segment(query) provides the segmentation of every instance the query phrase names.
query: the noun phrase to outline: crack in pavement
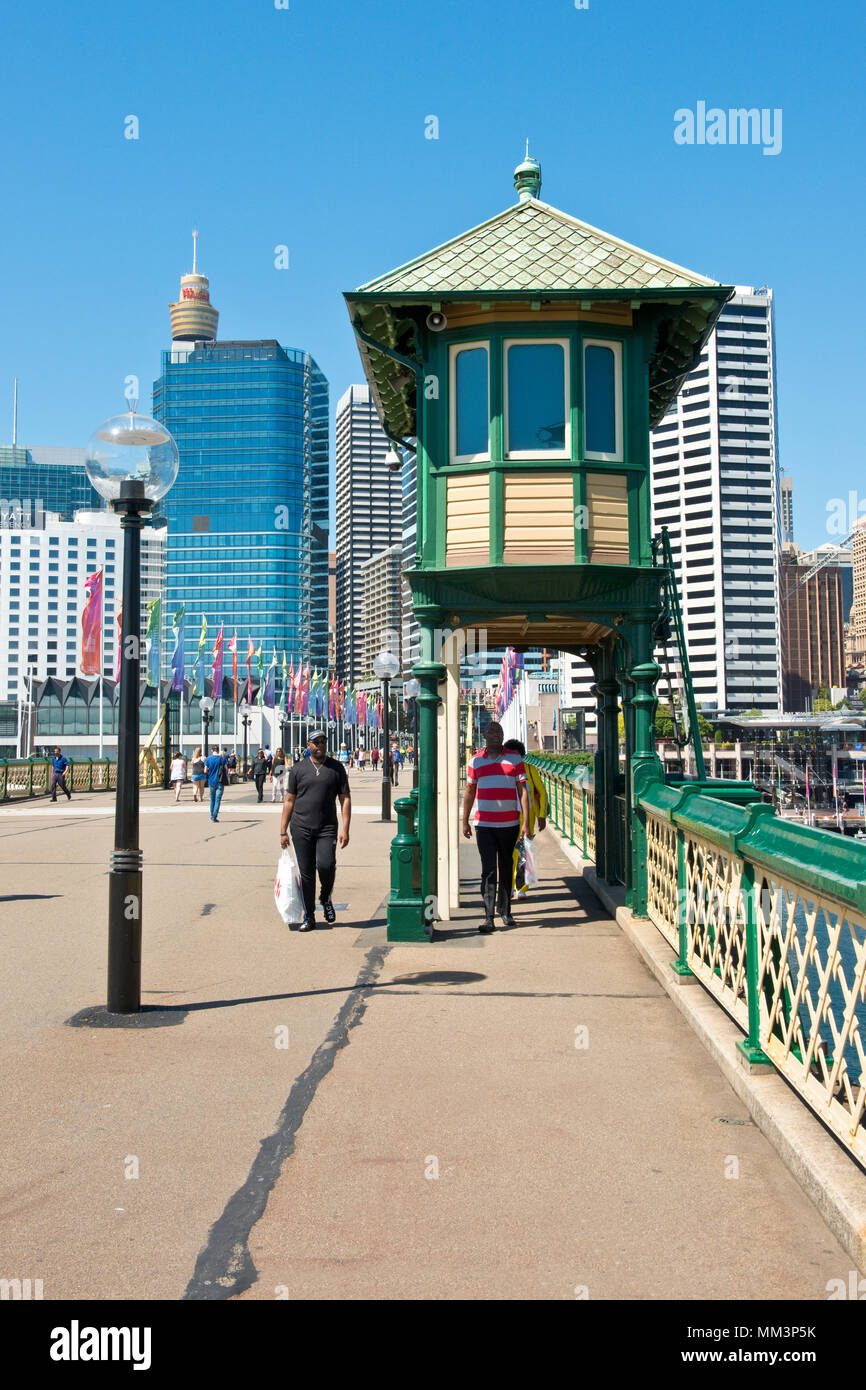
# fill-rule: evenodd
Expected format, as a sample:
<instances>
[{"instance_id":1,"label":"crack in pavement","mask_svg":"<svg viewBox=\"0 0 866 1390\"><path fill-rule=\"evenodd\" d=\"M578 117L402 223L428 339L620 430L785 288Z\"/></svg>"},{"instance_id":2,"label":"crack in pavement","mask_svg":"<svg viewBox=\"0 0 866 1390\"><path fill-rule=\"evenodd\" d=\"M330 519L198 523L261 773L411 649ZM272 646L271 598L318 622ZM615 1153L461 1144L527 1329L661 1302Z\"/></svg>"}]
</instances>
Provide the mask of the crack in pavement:
<instances>
[{"instance_id":1,"label":"crack in pavement","mask_svg":"<svg viewBox=\"0 0 866 1390\"><path fill-rule=\"evenodd\" d=\"M222 1213L210 1229L206 1245L199 1253L193 1274L180 1301L223 1301L240 1294L257 1282L258 1273L249 1250L249 1234L264 1212L268 1198L280 1175L285 1161L294 1151L296 1136L321 1081L333 1067L338 1053L349 1041L349 1031L362 1020L369 998L391 947L387 944L370 947L356 981L324 1039L318 1046L305 1070L295 1081L279 1117L274 1132L263 1140L245 1181L230 1198Z\"/></svg>"}]
</instances>

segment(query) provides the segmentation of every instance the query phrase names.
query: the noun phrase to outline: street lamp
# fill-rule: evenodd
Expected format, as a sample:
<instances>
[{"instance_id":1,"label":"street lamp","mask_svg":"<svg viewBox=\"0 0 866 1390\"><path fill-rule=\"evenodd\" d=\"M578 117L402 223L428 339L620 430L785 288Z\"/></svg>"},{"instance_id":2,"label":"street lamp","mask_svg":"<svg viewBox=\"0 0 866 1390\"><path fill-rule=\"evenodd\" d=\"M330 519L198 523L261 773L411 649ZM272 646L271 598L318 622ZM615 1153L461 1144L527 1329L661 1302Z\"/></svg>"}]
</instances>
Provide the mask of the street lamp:
<instances>
[{"instance_id":1,"label":"street lamp","mask_svg":"<svg viewBox=\"0 0 866 1390\"><path fill-rule=\"evenodd\" d=\"M418 788L418 749L417 726L417 698L420 692L420 682L414 677L404 683L404 694L412 703L413 756L413 778L412 782L413 788Z\"/></svg>"},{"instance_id":2,"label":"street lamp","mask_svg":"<svg viewBox=\"0 0 866 1390\"><path fill-rule=\"evenodd\" d=\"M252 721L248 702L245 700L240 703L239 708L242 717L243 731L243 781L246 782L248 769L248 731Z\"/></svg>"},{"instance_id":3,"label":"street lamp","mask_svg":"<svg viewBox=\"0 0 866 1390\"><path fill-rule=\"evenodd\" d=\"M214 701L211 697L203 696L200 701L200 705L204 724L204 756L207 757L209 752L209 730L211 715L214 705Z\"/></svg>"},{"instance_id":4,"label":"street lamp","mask_svg":"<svg viewBox=\"0 0 866 1390\"><path fill-rule=\"evenodd\" d=\"M107 1013L132 1014L141 1012L142 855L139 843L139 696L141 605L140 580L141 529L155 502L167 493L177 477L179 457L174 439L160 421L131 412L109 419L92 435L86 447L85 466L91 484L120 516L124 537L120 681L114 850L110 859L108 973Z\"/></svg>"},{"instance_id":5,"label":"street lamp","mask_svg":"<svg viewBox=\"0 0 866 1390\"><path fill-rule=\"evenodd\" d=\"M389 684L399 671L399 660L391 653L384 649L373 659L373 674L382 681L384 718L383 731L384 752L383 761L382 806L382 821L391 821L390 741Z\"/></svg>"},{"instance_id":6,"label":"street lamp","mask_svg":"<svg viewBox=\"0 0 866 1390\"><path fill-rule=\"evenodd\" d=\"M289 718L285 711L281 709L279 712L278 717L281 735L281 746L284 753L288 752L286 744L286 733L289 722Z\"/></svg>"}]
</instances>

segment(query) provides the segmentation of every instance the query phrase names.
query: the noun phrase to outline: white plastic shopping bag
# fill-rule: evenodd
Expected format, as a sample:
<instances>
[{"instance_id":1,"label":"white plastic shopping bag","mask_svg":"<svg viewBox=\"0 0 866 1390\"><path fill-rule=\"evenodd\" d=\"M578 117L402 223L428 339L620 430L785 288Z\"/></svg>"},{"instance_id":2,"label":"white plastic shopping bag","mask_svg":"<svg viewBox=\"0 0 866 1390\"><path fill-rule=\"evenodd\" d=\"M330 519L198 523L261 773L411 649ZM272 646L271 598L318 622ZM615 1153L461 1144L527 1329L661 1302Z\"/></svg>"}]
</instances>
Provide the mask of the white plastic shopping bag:
<instances>
[{"instance_id":1,"label":"white plastic shopping bag","mask_svg":"<svg viewBox=\"0 0 866 1390\"><path fill-rule=\"evenodd\" d=\"M526 888L533 888L537 887L539 881L534 856L534 851L532 847L532 843L528 837L524 837L524 843L525 865L524 870L525 882Z\"/></svg>"},{"instance_id":2,"label":"white plastic shopping bag","mask_svg":"<svg viewBox=\"0 0 866 1390\"><path fill-rule=\"evenodd\" d=\"M274 895L277 909L286 924L298 924L304 920L304 906L297 869L291 851L287 848L282 851L278 864L274 887Z\"/></svg>"}]
</instances>

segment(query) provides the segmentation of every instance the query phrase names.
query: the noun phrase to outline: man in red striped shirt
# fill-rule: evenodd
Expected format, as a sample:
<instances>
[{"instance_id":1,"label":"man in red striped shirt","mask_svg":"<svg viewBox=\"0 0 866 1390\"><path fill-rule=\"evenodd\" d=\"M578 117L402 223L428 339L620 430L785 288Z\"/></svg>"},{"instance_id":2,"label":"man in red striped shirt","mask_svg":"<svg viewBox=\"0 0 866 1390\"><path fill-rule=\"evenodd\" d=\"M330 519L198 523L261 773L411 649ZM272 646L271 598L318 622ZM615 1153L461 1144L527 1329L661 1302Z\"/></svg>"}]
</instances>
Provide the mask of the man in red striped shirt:
<instances>
[{"instance_id":1,"label":"man in red striped shirt","mask_svg":"<svg viewBox=\"0 0 866 1390\"><path fill-rule=\"evenodd\" d=\"M514 926L515 922L510 910L512 881L512 856L521 828L521 812L524 834L528 836L530 812L525 767L518 753L503 754L503 728L497 721L488 725L484 752L474 756L469 763L463 809L463 835L471 840L470 814L477 798L475 820L477 842L482 864L481 890L485 911L485 919L479 930L484 934L495 931L494 912L497 906L497 868L498 872L498 909L505 926Z\"/></svg>"}]
</instances>

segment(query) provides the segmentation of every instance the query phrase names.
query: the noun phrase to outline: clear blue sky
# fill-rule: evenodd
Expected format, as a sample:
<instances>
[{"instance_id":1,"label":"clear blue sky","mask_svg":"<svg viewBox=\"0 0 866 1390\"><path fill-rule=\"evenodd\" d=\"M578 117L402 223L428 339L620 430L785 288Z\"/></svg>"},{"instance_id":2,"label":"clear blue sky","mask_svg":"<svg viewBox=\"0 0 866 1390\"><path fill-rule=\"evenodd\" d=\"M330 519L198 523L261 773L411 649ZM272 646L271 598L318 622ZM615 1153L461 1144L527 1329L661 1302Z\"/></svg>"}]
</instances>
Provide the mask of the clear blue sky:
<instances>
[{"instance_id":1,"label":"clear blue sky","mask_svg":"<svg viewBox=\"0 0 866 1390\"><path fill-rule=\"evenodd\" d=\"M863 396L863 5L850 0L822 6L802 0L732 0L706 7L689 0L591 0L585 11L566 0L296 0L284 11L271 0L90 0L85 6L51 1L34 7L6 7L2 27L2 251L0 271L0 441L11 438L12 378L20 377L20 443L82 445L98 422L121 407L124 377L138 374L145 408L169 333L168 305L191 261L190 228L200 228L199 266L209 277L223 337L270 337L310 351L331 380L332 403L361 372L341 293L512 204L512 174L527 135L543 166L543 199L615 234L723 282L772 286L777 296L780 460L794 479L796 538L807 546L825 541L828 500L866 489L859 403ZM753 146L676 145L674 111L706 106L783 109L783 141L776 157ZM290 270L274 269L274 246L290 246ZM140 140L123 138L127 115L140 119ZM428 115L439 117L439 140L423 138Z\"/></svg>"}]
</instances>

